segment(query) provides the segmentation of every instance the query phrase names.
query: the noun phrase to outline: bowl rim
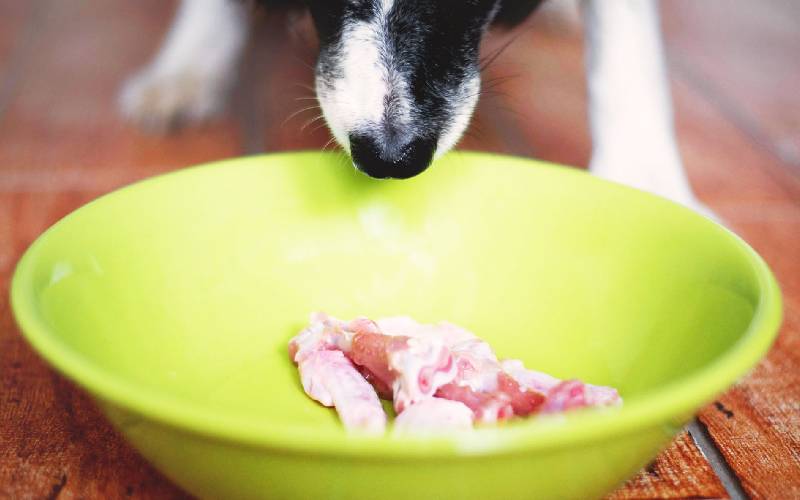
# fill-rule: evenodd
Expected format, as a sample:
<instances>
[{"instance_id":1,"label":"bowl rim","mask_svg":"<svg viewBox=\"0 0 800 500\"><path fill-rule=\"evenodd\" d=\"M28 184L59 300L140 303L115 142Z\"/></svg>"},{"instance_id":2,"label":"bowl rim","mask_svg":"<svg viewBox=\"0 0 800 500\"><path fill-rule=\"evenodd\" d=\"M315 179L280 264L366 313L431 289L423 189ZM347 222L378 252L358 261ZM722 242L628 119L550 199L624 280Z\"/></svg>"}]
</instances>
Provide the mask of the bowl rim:
<instances>
[{"instance_id":1,"label":"bowl rim","mask_svg":"<svg viewBox=\"0 0 800 500\"><path fill-rule=\"evenodd\" d=\"M474 455L510 454L555 448L629 435L648 428L662 427L669 437L678 432L695 411L727 388L756 365L769 349L777 335L782 318L782 301L779 286L767 264L747 243L729 229L681 205L639 190L600 179L572 168L532 159L486 153L458 151L460 155L495 160L524 162L528 166L549 169L557 175L577 175L590 178L594 182L673 205L673 209L682 210L723 231L730 242L744 252L757 279L760 292L752 319L742 337L708 365L617 408L574 412L515 422L499 428L486 428L429 439L409 437L346 435L339 431L324 429L309 433L307 426L272 426L252 416L209 414L201 404L178 399L141 386L105 371L61 342L36 308L33 274L37 258L53 230L67 221L76 213L120 192L137 189L173 176L194 175L204 170L242 166L270 159L316 155L333 157L334 153L302 151L248 156L208 163L151 177L112 191L78 208L43 232L22 255L13 274L10 290L12 311L23 335L39 355L64 375L76 382L104 405L116 406L163 425L211 439L231 442L241 445L318 455L429 459Z\"/></svg>"}]
</instances>

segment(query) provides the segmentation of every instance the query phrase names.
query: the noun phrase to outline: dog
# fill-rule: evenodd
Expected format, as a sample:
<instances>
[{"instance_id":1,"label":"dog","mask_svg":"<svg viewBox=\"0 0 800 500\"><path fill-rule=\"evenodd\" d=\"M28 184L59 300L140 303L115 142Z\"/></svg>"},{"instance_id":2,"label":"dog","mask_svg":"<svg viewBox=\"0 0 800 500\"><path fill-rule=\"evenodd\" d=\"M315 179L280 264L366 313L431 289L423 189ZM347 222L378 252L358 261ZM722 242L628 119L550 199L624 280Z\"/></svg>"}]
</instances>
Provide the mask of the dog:
<instances>
[{"instance_id":1,"label":"dog","mask_svg":"<svg viewBox=\"0 0 800 500\"><path fill-rule=\"evenodd\" d=\"M515 28L538 8L543 0L259 0L263 7L308 9L321 44L315 70L316 95L334 139L349 154L355 167L371 177L403 179L420 174L437 158L453 148L468 126L480 92L479 46L483 37L498 27ZM686 177L676 142L655 0L582 0L588 81L590 130L593 144L590 171L597 176L663 196L711 217L715 217L695 196ZM200 121L221 110L248 35L250 6L240 0L182 0L165 42L151 63L125 83L120 100L122 111L129 119L151 128L166 128L177 121Z\"/></svg>"}]
</instances>

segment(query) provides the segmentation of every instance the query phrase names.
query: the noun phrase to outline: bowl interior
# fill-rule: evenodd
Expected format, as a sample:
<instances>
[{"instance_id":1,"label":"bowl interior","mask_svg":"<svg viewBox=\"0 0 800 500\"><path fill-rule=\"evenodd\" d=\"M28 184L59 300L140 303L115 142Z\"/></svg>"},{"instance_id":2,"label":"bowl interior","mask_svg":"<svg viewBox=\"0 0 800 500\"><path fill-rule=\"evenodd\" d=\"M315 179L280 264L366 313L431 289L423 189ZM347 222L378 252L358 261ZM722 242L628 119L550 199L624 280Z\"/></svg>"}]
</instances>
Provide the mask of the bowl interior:
<instances>
[{"instance_id":1,"label":"bowl interior","mask_svg":"<svg viewBox=\"0 0 800 500\"><path fill-rule=\"evenodd\" d=\"M31 284L21 301L29 302L45 326L47 342L124 385L202 409L206 414L242 417L274 427L303 426L311 433L327 430L345 436L333 412L311 402L302 391L286 350L286 341L302 327L311 311L322 310L340 317L408 314L422 321L448 320L463 325L489 341L501 357L516 357L538 370L618 387L629 405L660 388L691 376L744 338L763 294L750 252L725 230L669 202L597 180L585 174L518 159L463 153L450 154L427 173L409 181L371 181L335 156L306 153L249 158L154 179L99 199L55 226L40 239L28 255Z\"/></svg>"}]
</instances>

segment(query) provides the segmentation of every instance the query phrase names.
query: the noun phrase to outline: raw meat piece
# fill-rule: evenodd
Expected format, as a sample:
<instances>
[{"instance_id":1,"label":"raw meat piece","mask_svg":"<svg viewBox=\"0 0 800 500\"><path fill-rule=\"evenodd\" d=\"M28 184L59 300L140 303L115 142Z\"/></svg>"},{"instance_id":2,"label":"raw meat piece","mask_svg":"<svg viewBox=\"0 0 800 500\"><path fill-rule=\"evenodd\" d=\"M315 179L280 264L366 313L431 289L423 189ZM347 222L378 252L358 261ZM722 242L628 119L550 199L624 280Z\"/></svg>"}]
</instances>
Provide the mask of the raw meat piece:
<instances>
[{"instance_id":1,"label":"raw meat piece","mask_svg":"<svg viewBox=\"0 0 800 500\"><path fill-rule=\"evenodd\" d=\"M301 360L298 366L304 391L311 397L325 406L334 406L345 427L349 430L358 430L379 434L384 432L386 425L386 416L374 389L357 370L350 360L339 350L323 350L310 353Z\"/></svg>"},{"instance_id":2,"label":"raw meat piece","mask_svg":"<svg viewBox=\"0 0 800 500\"><path fill-rule=\"evenodd\" d=\"M472 428L473 411L462 403L440 398L432 397L426 398L408 407L395 419L393 432L397 434L403 433L428 434L451 430L464 430Z\"/></svg>"},{"instance_id":3,"label":"raw meat piece","mask_svg":"<svg viewBox=\"0 0 800 500\"><path fill-rule=\"evenodd\" d=\"M569 380L563 381L547 374L526 369L520 360L503 360L502 365L503 369L523 387L546 393L546 401L540 411L550 413L585 407L613 406L622 404L622 399L615 388L586 384L577 380Z\"/></svg>"},{"instance_id":4,"label":"raw meat piece","mask_svg":"<svg viewBox=\"0 0 800 500\"><path fill-rule=\"evenodd\" d=\"M442 322L435 324L421 324L409 317L405 316L397 316L378 319L375 323L382 334L394 336L403 336L427 338L434 336L438 338L446 345L454 345L459 342L471 339L478 339L475 335L468 331L456 325L446 322Z\"/></svg>"},{"instance_id":5,"label":"raw meat piece","mask_svg":"<svg viewBox=\"0 0 800 500\"><path fill-rule=\"evenodd\" d=\"M348 430L358 430L374 433L383 433L386 425L386 416L374 388L344 354L341 348L349 346L353 326L364 330L370 326L363 320L356 320L346 323L321 313L313 313L310 318L310 325L289 342L289 352L293 361L297 363L304 389L309 396L326 406L335 406L340 418Z\"/></svg>"},{"instance_id":6,"label":"raw meat piece","mask_svg":"<svg viewBox=\"0 0 800 500\"><path fill-rule=\"evenodd\" d=\"M423 338L419 337L393 336L363 331L357 333L352 337L351 348L347 355L358 365L364 367L379 380L384 387L391 387L395 409L399 414L406 407L428 397L433 396L438 388L455 378L456 371L449 349L436 337Z\"/></svg>"},{"instance_id":7,"label":"raw meat piece","mask_svg":"<svg viewBox=\"0 0 800 500\"><path fill-rule=\"evenodd\" d=\"M392 398L398 417L395 424L401 433L415 429L425 432L441 429L470 428L473 422L487 423L539 413L548 413L586 407L618 405L623 402L614 388L585 384L577 380L561 380L546 374L526 369L520 360L499 360L488 344L468 331L451 323L421 324L408 317L392 317L372 321L363 317L346 322L321 313L311 314L311 324L289 342L289 353L299 367L304 388L309 396L328 406L335 405L347 429L363 429L377 432L385 427L385 417L377 397Z\"/></svg>"},{"instance_id":8,"label":"raw meat piece","mask_svg":"<svg viewBox=\"0 0 800 500\"><path fill-rule=\"evenodd\" d=\"M442 387L437 391L436 396L456 401L460 401L473 410L475 418L482 423L491 423L516 416L527 416L537 411L545 403L545 395L540 392L524 389L512 378L503 372L494 372L495 381L492 389L477 390L466 384L459 384L458 380Z\"/></svg>"}]
</instances>

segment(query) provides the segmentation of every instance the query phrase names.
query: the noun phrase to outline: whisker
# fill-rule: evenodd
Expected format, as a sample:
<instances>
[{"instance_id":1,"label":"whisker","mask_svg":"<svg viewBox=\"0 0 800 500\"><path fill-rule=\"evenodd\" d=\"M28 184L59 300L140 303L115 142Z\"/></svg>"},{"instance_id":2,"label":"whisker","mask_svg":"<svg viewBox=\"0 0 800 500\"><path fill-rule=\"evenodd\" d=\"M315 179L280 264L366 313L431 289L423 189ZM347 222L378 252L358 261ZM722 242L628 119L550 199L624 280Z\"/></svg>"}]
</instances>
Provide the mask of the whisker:
<instances>
[{"instance_id":1,"label":"whisker","mask_svg":"<svg viewBox=\"0 0 800 500\"><path fill-rule=\"evenodd\" d=\"M486 70L492 63L494 63L499 56L503 52L514 42L519 38L524 31L520 31L513 36L492 54L491 54L484 59L479 62L479 70L482 72Z\"/></svg>"},{"instance_id":2,"label":"whisker","mask_svg":"<svg viewBox=\"0 0 800 500\"><path fill-rule=\"evenodd\" d=\"M317 105L313 105L315 106L311 106L305 107L296 111L292 113L281 123L281 127L285 126L288 121L304 112L315 109L319 109L321 108Z\"/></svg>"},{"instance_id":3,"label":"whisker","mask_svg":"<svg viewBox=\"0 0 800 500\"><path fill-rule=\"evenodd\" d=\"M484 69L491 65L498 55L504 51L515 41L523 35L532 33L535 28L535 24L531 22L526 22L516 27L510 35L511 39L493 53L481 59L481 63Z\"/></svg>"},{"instance_id":4,"label":"whisker","mask_svg":"<svg viewBox=\"0 0 800 500\"><path fill-rule=\"evenodd\" d=\"M335 141L335 137L331 136L331 137L325 144L322 148L322 151L325 152L329 146L331 146ZM334 147L335 149L335 145L334 143Z\"/></svg>"},{"instance_id":5,"label":"whisker","mask_svg":"<svg viewBox=\"0 0 800 500\"><path fill-rule=\"evenodd\" d=\"M319 120L324 118L324 115L321 114L306 122L300 127L300 132L305 131L306 128L310 125L318 121Z\"/></svg>"},{"instance_id":6,"label":"whisker","mask_svg":"<svg viewBox=\"0 0 800 500\"><path fill-rule=\"evenodd\" d=\"M483 82L482 87L487 87L487 86L491 87L499 85L506 82L520 77L520 74L513 74L507 75L497 76L489 78L484 79Z\"/></svg>"},{"instance_id":7,"label":"whisker","mask_svg":"<svg viewBox=\"0 0 800 500\"><path fill-rule=\"evenodd\" d=\"M469 138L473 139L477 141L482 141L482 137L479 137L479 135L477 131L471 129L471 128L464 131L463 135Z\"/></svg>"},{"instance_id":8,"label":"whisker","mask_svg":"<svg viewBox=\"0 0 800 500\"><path fill-rule=\"evenodd\" d=\"M290 86L302 88L308 90L312 92L317 92L315 91L317 90L309 85L301 83L294 83Z\"/></svg>"},{"instance_id":9,"label":"whisker","mask_svg":"<svg viewBox=\"0 0 800 500\"><path fill-rule=\"evenodd\" d=\"M506 92L496 91L492 90L481 94L482 97L491 98L502 98L511 101L515 101L514 96Z\"/></svg>"},{"instance_id":10,"label":"whisker","mask_svg":"<svg viewBox=\"0 0 800 500\"><path fill-rule=\"evenodd\" d=\"M497 109L510 114L518 118L522 121L527 121L529 118L524 114L518 110L510 107L502 106L497 106Z\"/></svg>"},{"instance_id":11,"label":"whisker","mask_svg":"<svg viewBox=\"0 0 800 500\"><path fill-rule=\"evenodd\" d=\"M324 122L323 120L323 122L319 124L309 131L307 132L310 134L312 134L321 129L327 126L327 122Z\"/></svg>"},{"instance_id":12,"label":"whisker","mask_svg":"<svg viewBox=\"0 0 800 500\"><path fill-rule=\"evenodd\" d=\"M485 135L486 133L485 129L476 121L473 121L471 125L467 130L471 133L476 133L481 135Z\"/></svg>"},{"instance_id":13,"label":"whisker","mask_svg":"<svg viewBox=\"0 0 800 500\"><path fill-rule=\"evenodd\" d=\"M315 72L315 68L307 62L298 56L296 55L292 55L292 58L303 65L305 67Z\"/></svg>"}]
</instances>

